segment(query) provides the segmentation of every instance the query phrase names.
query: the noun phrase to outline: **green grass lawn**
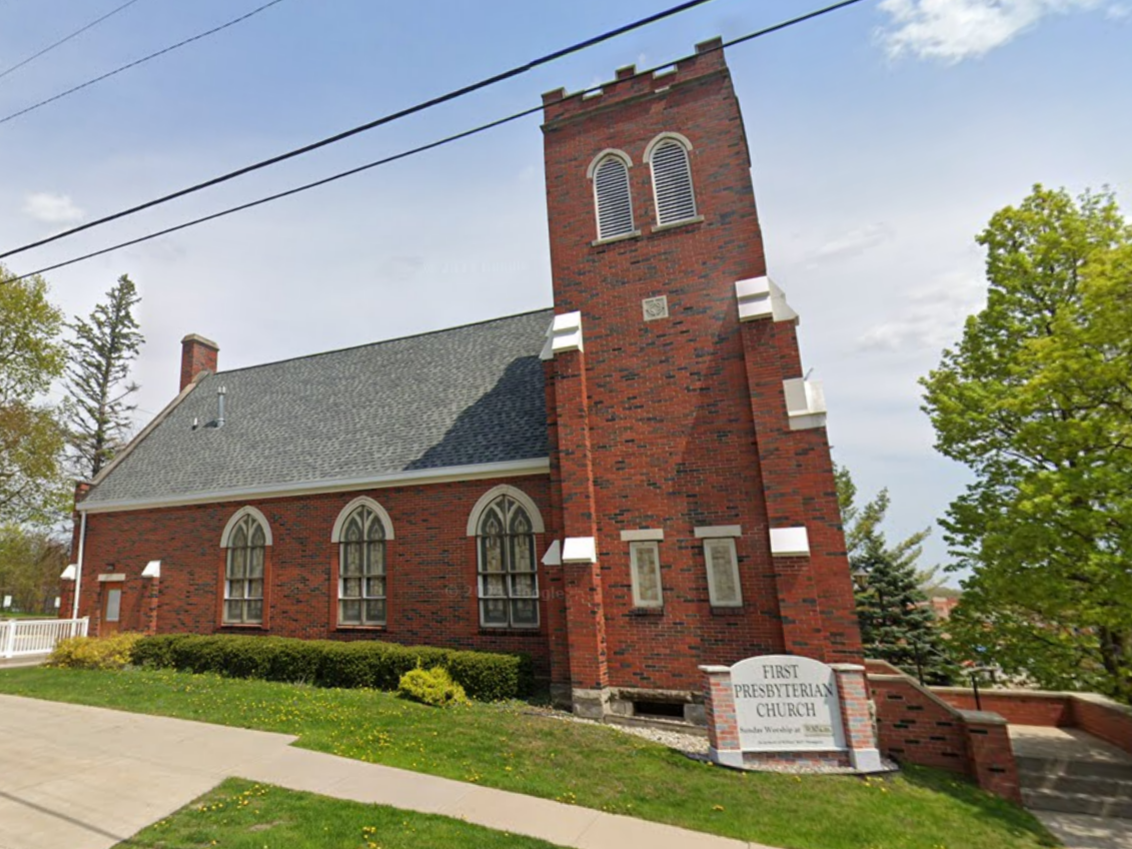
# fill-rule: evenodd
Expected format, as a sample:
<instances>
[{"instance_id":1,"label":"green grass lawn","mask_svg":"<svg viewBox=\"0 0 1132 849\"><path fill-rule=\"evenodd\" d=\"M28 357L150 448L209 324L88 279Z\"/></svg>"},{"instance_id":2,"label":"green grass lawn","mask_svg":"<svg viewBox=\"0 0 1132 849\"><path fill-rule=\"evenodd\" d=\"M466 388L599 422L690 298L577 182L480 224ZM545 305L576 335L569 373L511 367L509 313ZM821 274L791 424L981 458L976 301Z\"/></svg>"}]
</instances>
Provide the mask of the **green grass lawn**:
<instances>
[{"instance_id":1,"label":"green grass lawn","mask_svg":"<svg viewBox=\"0 0 1132 849\"><path fill-rule=\"evenodd\" d=\"M391 694L371 691L318 689L305 686L147 670L108 672L28 668L0 671L0 692L288 733L299 736L302 747L623 814L790 849L1003 849L1058 845L1030 814L947 773L911 767L894 779L868 781L846 776L796 776L737 772L697 762L667 748L607 727L570 722L545 716L522 703L486 704L442 710L404 701Z\"/></svg>"},{"instance_id":2,"label":"green grass lawn","mask_svg":"<svg viewBox=\"0 0 1132 849\"><path fill-rule=\"evenodd\" d=\"M419 849L423 847L475 847L479 849L555 849L553 844L527 837L505 834L445 817L409 812L385 806L339 800L231 778L177 812L119 844L117 849L160 849L219 846L228 849L262 849L267 846L294 849Z\"/></svg>"}]
</instances>

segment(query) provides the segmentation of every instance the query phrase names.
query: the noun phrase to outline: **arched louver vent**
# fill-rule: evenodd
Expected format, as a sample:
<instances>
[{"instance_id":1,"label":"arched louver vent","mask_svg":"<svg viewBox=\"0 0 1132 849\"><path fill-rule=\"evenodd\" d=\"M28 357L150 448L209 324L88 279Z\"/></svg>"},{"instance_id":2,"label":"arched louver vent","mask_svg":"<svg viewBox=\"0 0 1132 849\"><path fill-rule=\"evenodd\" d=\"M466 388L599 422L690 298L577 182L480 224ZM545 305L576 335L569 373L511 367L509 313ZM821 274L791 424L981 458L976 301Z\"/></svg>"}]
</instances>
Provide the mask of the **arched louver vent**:
<instances>
[{"instance_id":1,"label":"arched louver vent","mask_svg":"<svg viewBox=\"0 0 1132 849\"><path fill-rule=\"evenodd\" d=\"M659 226L689 219L696 217L696 209L687 150L676 140L667 140L660 143L652 152L651 163Z\"/></svg>"},{"instance_id":2,"label":"arched louver vent","mask_svg":"<svg viewBox=\"0 0 1132 849\"><path fill-rule=\"evenodd\" d=\"M632 233L634 229L627 165L617 156L607 156L598 166L594 174L594 187L597 211L598 227L598 238L605 239Z\"/></svg>"}]
</instances>

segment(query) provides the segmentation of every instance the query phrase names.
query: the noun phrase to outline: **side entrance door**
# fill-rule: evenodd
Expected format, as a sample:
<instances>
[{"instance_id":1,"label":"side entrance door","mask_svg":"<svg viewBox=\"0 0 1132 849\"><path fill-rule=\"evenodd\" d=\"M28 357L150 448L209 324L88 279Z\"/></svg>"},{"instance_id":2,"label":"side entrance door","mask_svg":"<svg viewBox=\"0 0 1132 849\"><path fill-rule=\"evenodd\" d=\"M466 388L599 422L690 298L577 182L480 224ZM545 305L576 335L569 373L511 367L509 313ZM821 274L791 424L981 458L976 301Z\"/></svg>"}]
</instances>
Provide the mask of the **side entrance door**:
<instances>
[{"instance_id":1,"label":"side entrance door","mask_svg":"<svg viewBox=\"0 0 1132 849\"><path fill-rule=\"evenodd\" d=\"M103 588L103 605L100 630L100 636L106 636L118 633L121 613L122 590L121 585L115 585L105 584Z\"/></svg>"}]
</instances>

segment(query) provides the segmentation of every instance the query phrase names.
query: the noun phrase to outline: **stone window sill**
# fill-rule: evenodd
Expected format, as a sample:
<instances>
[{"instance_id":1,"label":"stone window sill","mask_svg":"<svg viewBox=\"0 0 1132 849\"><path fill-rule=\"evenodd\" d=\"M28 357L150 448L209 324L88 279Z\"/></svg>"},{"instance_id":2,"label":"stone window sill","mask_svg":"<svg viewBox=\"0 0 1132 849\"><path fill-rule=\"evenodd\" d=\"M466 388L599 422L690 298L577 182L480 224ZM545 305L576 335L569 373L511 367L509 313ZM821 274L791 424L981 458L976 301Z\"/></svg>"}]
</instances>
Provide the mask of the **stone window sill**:
<instances>
[{"instance_id":1,"label":"stone window sill","mask_svg":"<svg viewBox=\"0 0 1132 849\"><path fill-rule=\"evenodd\" d=\"M218 629L225 630L269 630L268 626L262 623L221 623Z\"/></svg>"},{"instance_id":2,"label":"stone window sill","mask_svg":"<svg viewBox=\"0 0 1132 849\"><path fill-rule=\"evenodd\" d=\"M703 215L697 215L695 217L665 224L654 225L651 229L651 233L663 232L683 227L701 223L705 220Z\"/></svg>"},{"instance_id":3,"label":"stone window sill","mask_svg":"<svg viewBox=\"0 0 1132 849\"><path fill-rule=\"evenodd\" d=\"M378 625L370 624L366 625L348 624L339 624L335 626L335 630L348 632L353 631L366 631L383 632L388 630L388 625Z\"/></svg>"},{"instance_id":4,"label":"stone window sill","mask_svg":"<svg viewBox=\"0 0 1132 849\"><path fill-rule=\"evenodd\" d=\"M602 246L622 241L639 238L642 235L640 230L638 229L631 232L611 237L597 239L591 242L591 246L596 247Z\"/></svg>"},{"instance_id":5,"label":"stone window sill","mask_svg":"<svg viewBox=\"0 0 1132 849\"><path fill-rule=\"evenodd\" d=\"M544 636L541 627L519 628L512 628L502 627L496 628L480 626L479 631L479 635L484 636L514 636L537 637Z\"/></svg>"}]
</instances>

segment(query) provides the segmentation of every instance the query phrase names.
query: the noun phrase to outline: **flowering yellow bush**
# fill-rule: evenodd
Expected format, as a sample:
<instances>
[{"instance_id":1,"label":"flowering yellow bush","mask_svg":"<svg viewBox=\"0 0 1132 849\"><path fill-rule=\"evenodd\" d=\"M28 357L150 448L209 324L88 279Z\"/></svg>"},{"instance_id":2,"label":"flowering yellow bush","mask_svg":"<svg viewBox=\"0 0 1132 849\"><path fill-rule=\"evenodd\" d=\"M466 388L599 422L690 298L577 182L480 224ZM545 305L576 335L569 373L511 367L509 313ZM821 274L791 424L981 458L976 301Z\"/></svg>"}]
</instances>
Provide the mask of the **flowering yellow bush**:
<instances>
[{"instance_id":1,"label":"flowering yellow bush","mask_svg":"<svg viewBox=\"0 0 1132 849\"><path fill-rule=\"evenodd\" d=\"M418 667L407 672L400 679L399 692L402 696L429 705L444 707L451 705L465 705L470 704L463 687L453 680L449 672L441 666L426 670Z\"/></svg>"},{"instance_id":2,"label":"flowering yellow bush","mask_svg":"<svg viewBox=\"0 0 1132 849\"><path fill-rule=\"evenodd\" d=\"M131 662L134 645L142 638L143 634L133 633L123 633L104 638L78 637L67 638L58 642L48 662L50 666L66 668L93 669L121 669Z\"/></svg>"}]
</instances>

